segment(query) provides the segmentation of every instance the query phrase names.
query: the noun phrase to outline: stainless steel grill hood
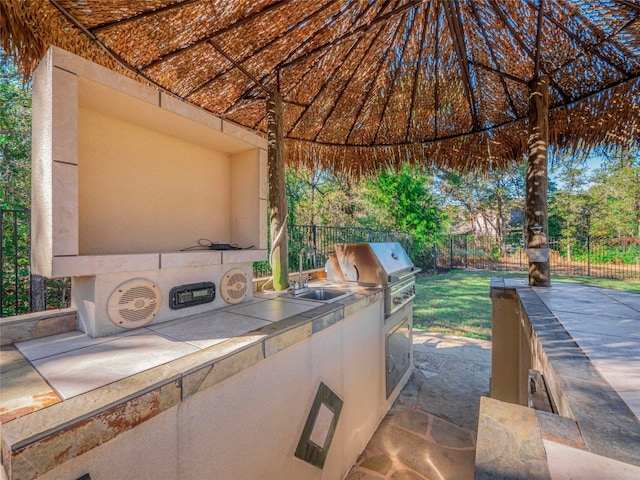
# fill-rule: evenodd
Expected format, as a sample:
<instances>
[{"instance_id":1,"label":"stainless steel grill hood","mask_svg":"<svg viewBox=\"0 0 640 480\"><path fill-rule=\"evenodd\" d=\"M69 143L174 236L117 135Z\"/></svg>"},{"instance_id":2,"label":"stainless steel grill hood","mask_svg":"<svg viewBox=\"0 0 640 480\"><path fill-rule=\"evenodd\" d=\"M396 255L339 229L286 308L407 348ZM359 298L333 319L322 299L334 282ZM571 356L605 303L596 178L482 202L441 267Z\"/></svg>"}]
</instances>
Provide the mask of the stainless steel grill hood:
<instances>
[{"instance_id":1,"label":"stainless steel grill hood","mask_svg":"<svg viewBox=\"0 0 640 480\"><path fill-rule=\"evenodd\" d=\"M328 279L336 281L350 281L365 284L386 286L415 274L416 270L412 262L402 247L399 243L348 243L348 244L335 244L335 260L329 260L333 268L327 268ZM337 260L340 272L335 268Z\"/></svg>"}]
</instances>

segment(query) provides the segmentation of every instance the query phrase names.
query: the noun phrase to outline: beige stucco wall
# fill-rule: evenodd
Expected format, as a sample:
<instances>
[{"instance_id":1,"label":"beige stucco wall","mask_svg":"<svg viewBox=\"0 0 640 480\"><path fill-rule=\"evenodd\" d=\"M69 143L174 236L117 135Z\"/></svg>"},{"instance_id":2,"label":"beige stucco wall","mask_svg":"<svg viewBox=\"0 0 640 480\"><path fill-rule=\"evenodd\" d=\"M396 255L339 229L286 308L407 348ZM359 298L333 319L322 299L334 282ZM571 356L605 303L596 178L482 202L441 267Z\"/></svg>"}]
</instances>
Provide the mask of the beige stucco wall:
<instances>
[{"instance_id":1,"label":"beige stucco wall","mask_svg":"<svg viewBox=\"0 0 640 480\"><path fill-rule=\"evenodd\" d=\"M75 116L78 103L76 91L77 87L77 77L70 72L55 68L52 54L48 53L41 61L33 76L32 119L32 161L31 190L32 207L31 224L32 247L31 252L31 273L51 276L53 256L77 255L77 153L75 146L77 135Z\"/></svg>"},{"instance_id":2,"label":"beige stucco wall","mask_svg":"<svg viewBox=\"0 0 640 480\"><path fill-rule=\"evenodd\" d=\"M408 373L389 400L385 399L384 368L383 302L379 301L367 308L287 348L213 387L196 394L168 411L107 443L49 472L43 479L77 478L88 472L93 480L120 478L155 479L161 478L182 479L287 480L316 479L341 480L354 463L408 377ZM295 457L294 452L320 382L325 382L344 402L342 411L324 469L319 469Z\"/></svg>"},{"instance_id":3,"label":"beige stucco wall","mask_svg":"<svg viewBox=\"0 0 640 480\"><path fill-rule=\"evenodd\" d=\"M123 76L52 46L41 61L34 75L32 181L33 273L49 277L93 275L110 272L138 270L129 258L103 258L132 254L157 254L161 252L176 252L193 245L202 237L218 243L235 243L254 246L253 255L245 261L264 260L266 255L266 141L258 136L152 87Z\"/></svg>"},{"instance_id":4,"label":"beige stucco wall","mask_svg":"<svg viewBox=\"0 0 640 480\"><path fill-rule=\"evenodd\" d=\"M490 382L490 394L492 398L511 403L522 404L521 394L522 384L527 385L521 376L523 368L520 361L521 339L520 313L517 300L514 295L492 296L492 374ZM528 378L525 371L524 379Z\"/></svg>"},{"instance_id":5,"label":"beige stucco wall","mask_svg":"<svg viewBox=\"0 0 640 480\"><path fill-rule=\"evenodd\" d=\"M231 155L230 160L230 176L227 188L230 230L229 235L230 242L238 245L244 249L252 245L254 248L267 249L266 235L267 228L267 158L265 150L256 151L255 149Z\"/></svg>"},{"instance_id":6,"label":"beige stucco wall","mask_svg":"<svg viewBox=\"0 0 640 480\"><path fill-rule=\"evenodd\" d=\"M78 119L79 141L79 255L86 255L177 251L197 244L198 239L205 238L222 243L230 242L229 204L230 200L230 173L229 156L156 131L90 110L80 109Z\"/></svg>"}]
</instances>

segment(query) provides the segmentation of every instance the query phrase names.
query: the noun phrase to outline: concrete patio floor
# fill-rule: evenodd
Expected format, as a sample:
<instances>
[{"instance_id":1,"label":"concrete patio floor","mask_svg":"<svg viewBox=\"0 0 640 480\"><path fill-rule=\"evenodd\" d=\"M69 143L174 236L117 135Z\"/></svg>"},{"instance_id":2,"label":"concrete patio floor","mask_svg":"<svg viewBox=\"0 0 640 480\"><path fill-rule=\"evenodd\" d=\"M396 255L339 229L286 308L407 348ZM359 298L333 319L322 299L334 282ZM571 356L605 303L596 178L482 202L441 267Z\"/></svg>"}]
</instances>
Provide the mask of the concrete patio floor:
<instances>
[{"instance_id":1,"label":"concrete patio floor","mask_svg":"<svg viewBox=\"0 0 640 480\"><path fill-rule=\"evenodd\" d=\"M457 480L472 479L474 474L475 447L480 396L489 394L489 379L491 367L491 342L419 331L414 331L414 370L409 381L372 438L356 464L347 476L347 480Z\"/></svg>"}]
</instances>

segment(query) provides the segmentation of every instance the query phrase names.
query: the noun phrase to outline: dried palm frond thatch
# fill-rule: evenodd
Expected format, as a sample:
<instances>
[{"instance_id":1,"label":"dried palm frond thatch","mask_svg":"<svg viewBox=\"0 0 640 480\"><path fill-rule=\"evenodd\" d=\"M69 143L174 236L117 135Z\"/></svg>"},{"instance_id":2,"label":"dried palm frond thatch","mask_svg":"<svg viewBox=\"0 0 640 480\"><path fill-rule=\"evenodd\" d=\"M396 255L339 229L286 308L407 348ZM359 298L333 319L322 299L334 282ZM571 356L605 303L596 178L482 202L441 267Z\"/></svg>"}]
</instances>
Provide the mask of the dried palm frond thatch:
<instances>
[{"instance_id":1,"label":"dried palm frond thatch","mask_svg":"<svg viewBox=\"0 0 640 480\"><path fill-rule=\"evenodd\" d=\"M640 4L637 0L251 0L112 0L101 2L69 0L3 0L0 4L0 44L14 54L25 75L32 71L48 46L52 44L155 85L240 125L264 132L266 128L265 100L269 92L279 90L285 100L284 121L288 162L320 165L359 175L405 161L428 162L459 169L489 169L520 159L525 152L529 81L543 73L550 78L550 139L553 149L639 144L640 138Z\"/></svg>"}]
</instances>

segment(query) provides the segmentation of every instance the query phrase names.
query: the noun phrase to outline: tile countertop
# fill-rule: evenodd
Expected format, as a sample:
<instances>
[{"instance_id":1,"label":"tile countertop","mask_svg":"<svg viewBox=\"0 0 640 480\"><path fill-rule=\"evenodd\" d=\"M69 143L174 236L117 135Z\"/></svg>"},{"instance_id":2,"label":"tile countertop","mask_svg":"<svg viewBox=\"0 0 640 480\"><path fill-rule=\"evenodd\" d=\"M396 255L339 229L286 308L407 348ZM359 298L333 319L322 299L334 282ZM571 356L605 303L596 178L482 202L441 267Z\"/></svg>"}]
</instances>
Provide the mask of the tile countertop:
<instances>
[{"instance_id":1,"label":"tile countertop","mask_svg":"<svg viewBox=\"0 0 640 480\"><path fill-rule=\"evenodd\" d=\"M92 338L79 331L71 331L18 342L1 347L0 368L2 395L0 402L0 418L4 461L37 442L81 424L85 428L102 415L113 415L116 410L126 410L128 403L135 402L139 406L149 401L153 411L146 412L150 418L201 390L207 388L381 300L382 289L317 281L310 284L311 288L337 288L351 291L349 295L326 301L320 301L297 298L286 292L258 293L249 301L209 312L101 338ZM124 431L145 420L143 414L128 422L120 422ZM7 321L3 333L11 332L15 339L16 326ZM35 327L25 326L26 331L34 331ZM112 431L111 438L121 432Z\"/></svg>"}]
</instances>

